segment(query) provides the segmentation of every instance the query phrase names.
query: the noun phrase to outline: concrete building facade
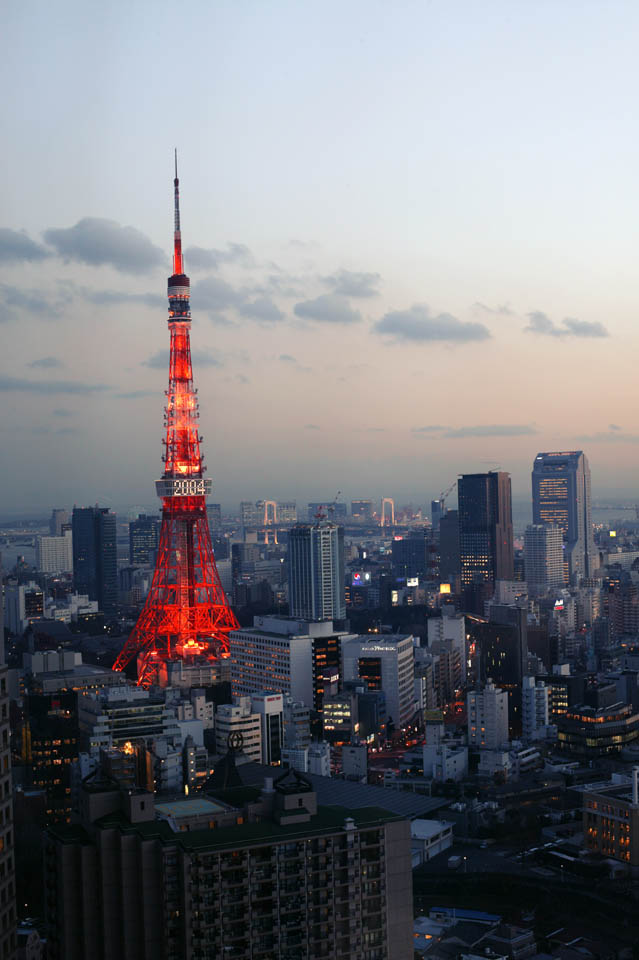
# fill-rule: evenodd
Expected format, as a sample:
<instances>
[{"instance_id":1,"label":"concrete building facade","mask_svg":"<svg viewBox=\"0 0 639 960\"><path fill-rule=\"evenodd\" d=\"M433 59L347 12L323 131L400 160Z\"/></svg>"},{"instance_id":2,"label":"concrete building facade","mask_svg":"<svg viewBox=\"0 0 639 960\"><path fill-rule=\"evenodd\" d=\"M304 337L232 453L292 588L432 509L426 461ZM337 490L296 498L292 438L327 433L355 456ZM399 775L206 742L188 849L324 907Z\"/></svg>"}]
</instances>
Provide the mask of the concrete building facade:
<instances>
[{"instance_id":1,"label":"concrete building facade","mask_svg":"<svg viewBox=\"0 0 639 960\"><path fill-rule=\"evenodd\" d=\"M87 781L82 789L82 825L49 829L45 843L48 937L48 956L53 960L182 960L203 960L231 956L238 960L273 957L306 960L413 960L410 822L376 808L350 809L319 806L310 781L289 771L274 783L266 781L264 791L249 790L241 807L231 807L212 796L155 805L153 795L142 791L120 791L115 783Z\"/></svg>"},{"instance_id":2,"label":"concrete building facade","mask_svg":"<svg viewBox=\"0 0 639 960\"><path fill-rule=\"evenodd\" d=\"M415 712L414 682L415 676L414 638L410 635L368 635L342 641L342 681L362 679L366 681L369 690L381 690L385 693L387 715L399 729L411 721Z\"/></svg>"},{"instance_id":3,"label":"concrete building facade","mask_svg":"<svg viewBox=\"0 0 639 960\"><path fill-rule=\"evenodd\" d=\"M469 692L467 696L468 728L468 740L469 746L492 750L498 750L508 742L508 693L496 687L490 678L481 692L475 691Z\"/></svg>"}]
</instances>

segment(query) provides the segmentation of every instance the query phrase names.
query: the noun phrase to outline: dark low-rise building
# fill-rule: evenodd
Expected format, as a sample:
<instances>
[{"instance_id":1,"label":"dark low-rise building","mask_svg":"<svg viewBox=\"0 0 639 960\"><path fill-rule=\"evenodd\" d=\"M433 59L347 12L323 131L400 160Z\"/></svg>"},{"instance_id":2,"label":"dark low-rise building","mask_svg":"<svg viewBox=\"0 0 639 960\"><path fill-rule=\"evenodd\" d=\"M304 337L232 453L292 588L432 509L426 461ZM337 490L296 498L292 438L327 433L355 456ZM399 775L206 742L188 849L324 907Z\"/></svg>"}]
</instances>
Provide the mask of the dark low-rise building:
<instances>
[{"instance_id":1,"label":"dark low-rise building","mask_svg":"<svg viewBox=\"0 0 639 960\"><path fill-rule=\"evenodd\" d=\"M566 713L555 718L558 731L558 745L561 750L572 755L590 758L618 755L624 747L636 740L639 736L639 716L630 705L618 703L611 706L598 709L586 705L570 708Z\"/></svg>"}]
</instances>

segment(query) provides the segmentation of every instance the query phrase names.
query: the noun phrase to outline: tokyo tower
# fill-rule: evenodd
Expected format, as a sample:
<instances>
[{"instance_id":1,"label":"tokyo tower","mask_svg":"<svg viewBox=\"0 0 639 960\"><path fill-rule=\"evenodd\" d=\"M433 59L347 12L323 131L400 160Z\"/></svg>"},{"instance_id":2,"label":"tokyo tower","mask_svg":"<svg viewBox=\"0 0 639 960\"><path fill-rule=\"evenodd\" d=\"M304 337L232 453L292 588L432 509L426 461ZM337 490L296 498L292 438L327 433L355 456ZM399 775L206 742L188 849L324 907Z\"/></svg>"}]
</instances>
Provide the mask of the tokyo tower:
<instances>
[{"instance_id":1,"label":"tokyo tower","mask_svg":"<svg viewBox=\"0 0 639 960\"><path fill-rule=\"evenodd\" d=\"M214 558L207 517L205 498L211 491L212 481L205 478L198 427L199 406L193 380L190 346L190 281L184 272L180 227L179 184L176 154L174 188L174 239L173 274L168 280L170 351L168 388L166 392L164 474L156 483L156 493L162 500L162 520L156 564L151 588L137 622L114 665L114 670L121 670L137 655L139 685L147 686L154 682L161 661L199 657L211 660L228 656L228 632L239 627L221 584Z\"/></svg>"}]
</instances>

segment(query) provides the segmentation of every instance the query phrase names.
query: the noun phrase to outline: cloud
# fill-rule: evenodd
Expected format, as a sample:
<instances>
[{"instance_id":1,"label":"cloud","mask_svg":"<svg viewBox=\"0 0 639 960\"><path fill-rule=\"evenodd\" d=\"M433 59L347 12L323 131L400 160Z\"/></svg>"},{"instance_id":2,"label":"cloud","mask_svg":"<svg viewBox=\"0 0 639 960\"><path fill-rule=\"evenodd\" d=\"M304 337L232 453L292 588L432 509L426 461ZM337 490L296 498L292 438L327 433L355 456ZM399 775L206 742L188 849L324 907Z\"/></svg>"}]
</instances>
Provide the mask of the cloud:
<instances>
[{"instance_id":1,"label":"cloud","mask_svg":"<svg viewBox=\"0 0 639 960\"><path fill-rule=\"evenodd\" d=\"M134 400L152 396L158 396L158 390L149 390L139 389L126 392L115 393L115 397L118 399ZM167 358L167 367L168 365L168 356Z\"/></svg>"},{"instance_id":2,"label":"cloud","mask_svg":"<svg viewBox=\"0 0 639 960\"><path fill-rule=\"evenodd\" d=\"M61 380L57 381L36 381L0 375L0 392L28 392L38 394L89 394L111 389L108 385L97 383L87 383Z\"/></svg>"},{"instance_id":3,"label":"cloud","mask_svg":"<svg viewBox=\"0 0 639 960\"><path fill-rule=\"evenodd\" d=\"M580 321L574 318L565 318L559 326L541 311L534 311L527 314L528 324L523 328L524 332L561 338L571 336L583 338L604 338L609 336L607 329L599 322Z\"/></svg>"},{"instance_id":4,"label":"cloud","mask_svg":"<svg viewBox=\"0 0 639 960\"><path fill-rule=\"evenodd\" d=\"M405 341L414 342L431 342L435 341L457 343L490 339L491 335L485 324L471 322L463 322L448 313L444 313L433 316L427 304L414 304L409 310L388 312L372 328L375 332L392 337L397 342Z\"/></svg>"},{"instance_id":5,"label":"cloud","mask_svg":"<svg viewBox=\"0 0 639 960\"><path fill-rule=\"evenodd\" d=\"M46 249L29 238L27 234L21 231L17 231L7 228L0 228L0 263L19 262L38 262L50 255Z\"/></svg>"},{"instance_id":6,"label":"cloud","mask_svg":"<svg viewBox=\"0 0 639 960\"><path fill-rule=\"evenodd\" d=\"M492 315L507 316L514 316L515 314L513 310L506 304L499 304L495 307L491 307L481 302L476 301L473 305L473 309L479 312L484 312Z\"/></svg>"},{"instance_id":7,"label":"cloud","mask_svg":"<svg viewBox=\"0 0 639 960\"><path fill-rule=\"evenodd\" d=\"M250 382L249 378L244 375L245 374L241 374L237 373L235 377L236 381L242 384L247 384Z\"/></svg>"},{"instance_id":8,"label":"cloud","mask_svg":"<svg viewBox=\"0 0 639 960\"><path fill-rule=\"evenodd\" d=\"M167 299L159 294L149 293L132 293L114 290L91 290L87 288L78 288L77 293L89 302L99 306L111 306L129 303L142 304L152 308L162 309L167 307Z\"/></svg>"},{"instance_id":9,"label":"cloud","mask_svg":"<svg viewBox=\"0 0 639 960\"><path fill-rule=\"evenodd\" d=\"M609 423L609 429L612 431L619 431L622 429L619 425L611 423L610 425Z\"/></svg>"},{"instance_id":10,"label":"cloud","mask_svg":"<svg viewBox=\"0 0 639 960\"><path fill-rule=\"evenodd\" d=\"M306 373L311 372L312 367L301 365L296 358L288 354L281 354L278 359L281 363L286 364L289 368L293 368L297 371Z\"/></svg>"},{"instance_id":11,"label":"cloud","mask_svg":"<svg viewBox=\"0 0 639 960\"><path fill-rule=\"evenodd\" d=\"M229 243L226 250L207 249L196 246L190 247L185 250L185 262L187 266L196 269L217 269L223 264L236 264L248 268L255 266L255 260L252 253L246 245L237 243Z\"/></svg>"},{"instance_id":12,"label":"cloud","mask_svg":"<svg viewBox=\"0 0 639 960\"><path fill-rule=\"evenodd\" d=\"M382 277L377 273L354 272L342 269L333 275L321 278L323 283L332 287L335 294L346 296L365 298L379 295L378 287Z\"/></svg>"},{"instance_id":13,"label":"cloud","mask_svg":"<svg viewBox=\"0 0 639 960\"><path fill-rule=\"evenodd\" d=\"M161 349L142 362L142 365L154 369L168 370L169 364L169 349Z\"/></svg>"},{"instance_id":14,"label":"cloud","mask_svg":"<svg viewBox=\"0 0 639 960\"><path fill-rule=\"evenodd\" d=\"M284 314L269 297L262 296L251 302L246 302L239 307L240 314L245 317L266 324L276 323L284 319Z\"/></svg>"},{"instance_id":15,"label":"cloud","mask_svg":"<svg viewBox=\"0 0 639 960\"><path fill-rule=\"evenodd\" d=\"M195 308L214 312L232 307L236 308L242 305L246 299L245 295L237 290L230 284L221 278L209 276L198 281L192 292L192 301Z\"/></svg>"},{"instance_id":16,"label":"cloud","mask_svg":"<svg viewBox=\"0 0 639 960\"><path fill-rule=\"evenodd\" d=\"M611 443L639 444L639 435L633 434L622 433L612 429L610 433L600 432L589 435L576 436L575 440L580 443L586 444Z\"/></svg>"},{"instance_id":17,"label":"cloud","mask_svg":"<svg viewBox=\"0 0 639 960\"><path fill-rule=\"evenodd\" d=\"M457 428L447 428L443 435L444 438L453 439L475 437L509 437L533 435L539 432L533 426L524 424L497 424L493 425L487 425L469 426Z\"/></svg>"},{"instance_id":18,"label":"cloud","mask_svg":"<svg viewBox=\"0 0 639 960\"><path fill-rule=\"evenodd\" d=\"M95 266L110 265L120 272L135 274L153 269L166 263L165 253L157 247L142 232L131 226L122 226L113 220L87 217L82 219L74 227L59 229L50 229L44 232L45 241L55 249L58 255L66 259Z\"/></svg>"},{"instance_id":19,"label":"cloud","mask_svg":"<svg viewBox=\"0 0 639 960\"><path fill-rule=\"evenodd\" d=\"M66 418L72 416L72 412L65 408L58 408L51 411L52 415L62 418Z\"/></svg>"},{"instance_id":20,"label":"cloud","mask_svg":"<svg viewBox=\"0 0 639 960\"><path fill-rule=\"evenodd\" d=\"M57 317L62 314L72 299L68 290L64 286L55 294L51 294L37 290L28 290L5 284L0 284L0 322L23 319L25 312L40 317Z\"/></svg>"},{"instance_id":21,"label":"cloud","mask_svg":"<svg viewBox=\"0 0 639 960\"><path fill-rule=\"evenodd\" d=\"M424 426L418 427L413 427L411 433L434 433L442 431L448 428L439 425L428 425Z\"/></svg>"},{"instance_id":22,"label":"cloud","mask_svg":"<svg viewBox=\"0 0 639 960\"><path fill-rule=\"evenodd\" d=\"M43 368L47 369L54 368L59 368L63 365L59 358L52 356L44 356L44 357L31 361L27 365L32 368Z\"/></svg>"},{"instance_id":23,"label":"cloud","mask_svg":"<svg viewBox=\"0 0 639 960\"><path fill-rule=\"evenodd\" d=\"M223 360L217 355L215 355L206 350L196 350L191 352L191 357L194 364L199 367L222 367L224 364Z\"/></svg>"},{"instance_id":24,"label":"cloud","mask_svg":"<svg viewBox=\"0 0 639 960\"><path fill-rule=\"evenodd\" d=\"M294 308L294 312L298 317L322 323L341 324L349 324L361 321L361 314L352 308L346 298L337 294L323 294L313 299L297 303Z\"/></svg>"},{"instance_id":25,"label":"cloud","mask_svg":"<svg viewBox=\"0 0 639 960\"><path fill-rule=\"evenodd\" d=\"M304 429L307 430L313 431L317 431L321 429L319 425L311 423L304 425Z\"/></svg>"},{"instance_id":26,"label":"cloud","mask_svg":"<svg viewBox=\"0 0 639 960\"><path fill-rule=\"evenodd\" d=\"M194 364L200 367L221 367L224 365L222 359L206 350L195 350L191 352L191 358ZM161 349L142 362L142 365L154 369L159 369L168 371L169 365L169 350L165 349ZM135 391L136 395L143 395L142 392Z\"/></svg>"},{"instance_id":27,"label":"cloud","mask_svg":"<svg viewBox=\"0 0 639 960\"><path fill-rule=\"evenodd\" d=\"M591 338L589 337L597 338L608 337L609 333L602 323L598 322L581 321L574 318L565 318L563 322L568 334L578 337Z\"/></svg>"}]
</instances>

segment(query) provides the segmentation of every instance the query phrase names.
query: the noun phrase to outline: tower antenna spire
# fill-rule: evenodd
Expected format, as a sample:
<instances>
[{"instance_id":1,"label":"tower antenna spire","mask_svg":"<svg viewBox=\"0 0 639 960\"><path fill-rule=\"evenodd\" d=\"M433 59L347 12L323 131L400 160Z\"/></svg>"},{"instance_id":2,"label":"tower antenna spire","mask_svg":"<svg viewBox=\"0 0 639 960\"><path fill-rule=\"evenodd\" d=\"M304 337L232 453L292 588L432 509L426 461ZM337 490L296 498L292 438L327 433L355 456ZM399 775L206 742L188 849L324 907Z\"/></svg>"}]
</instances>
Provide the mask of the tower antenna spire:
<instances>
[{"instance_id":1,"label":"tower antenna spire","mask_svg":"<svg viewBox=\"0 0 639 960\"><path fill-rule=\"evenodd\" d=\"M132 659L137 658L138 684L146 687L155 682L169 661L184 660L211 664L229 656L229 633L239 626L223 589L213 553L205 499L211 492L212 480L205 478L199 426L199 405L193 381L190 340L191 319L190 304L190 280L184 273L181 245L177 154L175 150L175 221L173 274L168 279L168 323L170 338L169 383L166 393L163 475L156 483L156 491L162 502L162 522L152 583L136 625L126 641L114 665L114 670L122 670Z\"/></svg>"},{"instance_id":2,"label":"tower antenna spire","mask_svg":"<svg viewBox=\"0 0 639 960\"><path fill-rule=\"evenodd\" d=\"M181 240L180 217L179 194L179 184L177 162L177 148L175 148L175 167L174 190L174 246L173 269L173 276L182 275L184 271Z\"/></svg>"}]
</instances>

